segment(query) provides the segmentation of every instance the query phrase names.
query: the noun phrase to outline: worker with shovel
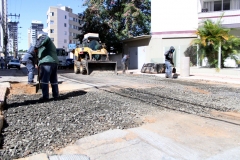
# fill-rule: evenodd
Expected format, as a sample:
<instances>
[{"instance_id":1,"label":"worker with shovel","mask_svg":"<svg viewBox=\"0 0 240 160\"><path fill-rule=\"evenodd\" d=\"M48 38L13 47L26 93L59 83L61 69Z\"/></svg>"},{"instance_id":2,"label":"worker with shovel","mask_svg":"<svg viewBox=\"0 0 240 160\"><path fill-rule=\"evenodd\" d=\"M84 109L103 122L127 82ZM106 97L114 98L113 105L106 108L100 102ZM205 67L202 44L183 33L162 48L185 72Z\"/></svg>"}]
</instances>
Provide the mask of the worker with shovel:
<instances>
[{"instance_id":1,"label":"worker with shovel","mask_svg":"<svg viewBox=\"0 0 240 160\"><path fill-rule=\"evenodd\" d=\"M175 49L172 45L169 50L166 52L165 52L164 56L165 54L165 68L166 66L165 73L166 73L165 76L167 78L172 78L172 73L173 69L172 71L172 66L174 66L173 59L173 54L175 50ZM174 72L176 72L176 70L174 67Z\"/></svg>"},{"instance_id":2,"label":"worker with shovel","mask_svg":"<svg viewBox=\"0 0 240 160\"><path fill-rule=\"evenodd\" d=\"M41 96L40 100L48 100L49 98L49 81L50 81L52 89L52 95L54 99L58 98L59 94L58 84L57 71L59 61L58 60L56 48L54 44L51 39L46 35L48 34L43 32L38 34L38 38L35 46L34 51L37 55L38 59L38 68L40 71L39 77L41 85L42 93L42 98Z\"/></svg>"}]
</instances>

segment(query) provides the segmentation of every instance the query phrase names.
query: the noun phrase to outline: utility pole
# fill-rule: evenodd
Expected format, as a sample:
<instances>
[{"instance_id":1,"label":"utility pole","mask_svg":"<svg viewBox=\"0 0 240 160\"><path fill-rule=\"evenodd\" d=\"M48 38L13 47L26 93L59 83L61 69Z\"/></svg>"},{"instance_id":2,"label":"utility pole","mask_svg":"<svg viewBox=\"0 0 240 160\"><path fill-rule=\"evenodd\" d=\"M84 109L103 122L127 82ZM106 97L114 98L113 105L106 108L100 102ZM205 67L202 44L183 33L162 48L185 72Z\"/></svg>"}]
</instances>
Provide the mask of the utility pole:
<instances>
[{"instance_id":1,"label":"utility pole","mask_svg":"<svg viewBox=\"0 0 240 160\"><path fill-rule=\"evenodd\" d=\"M1 26L2 24L3 34L3 45L5 64L5 69L7 66L7 52L8 36L7 21L7 0L2 0L2 22Z\"/></svg>"}]
</instances>

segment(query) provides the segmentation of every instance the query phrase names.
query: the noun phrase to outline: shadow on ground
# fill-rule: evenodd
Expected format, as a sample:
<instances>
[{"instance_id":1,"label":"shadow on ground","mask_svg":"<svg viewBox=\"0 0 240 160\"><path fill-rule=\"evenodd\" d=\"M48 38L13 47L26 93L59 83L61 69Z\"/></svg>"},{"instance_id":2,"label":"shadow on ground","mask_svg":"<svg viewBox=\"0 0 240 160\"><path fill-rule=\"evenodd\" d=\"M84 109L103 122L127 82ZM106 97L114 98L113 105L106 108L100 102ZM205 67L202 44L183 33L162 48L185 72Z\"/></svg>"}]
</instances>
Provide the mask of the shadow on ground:
<instances>
[{"instance_id":1,"label":"shadow on ground","mask_svg":"<svg viewBox=\"0 0 240 160\"><path fill-rule=\"evenodd\" d=\"M88 92L81 90L77 91L74 91L62 94L60 94L60 95L57 99L51 98L48 100L39 100L39 99L41 96L41 94L34 95L30 95L34 97L33 98L32 100L23 100L22 102L9 103L6 103L5 108L4 106L4 110L6 110L10 108L18 107L24 105L28 105L45 103L49 103L53 101L59 101L69 99L70 97L74 97L84 95ZM28 94L28 96L26 94L26 99L30 96ZM13 96L12 98L14 98Z\"/></svg>"}]
</instances>

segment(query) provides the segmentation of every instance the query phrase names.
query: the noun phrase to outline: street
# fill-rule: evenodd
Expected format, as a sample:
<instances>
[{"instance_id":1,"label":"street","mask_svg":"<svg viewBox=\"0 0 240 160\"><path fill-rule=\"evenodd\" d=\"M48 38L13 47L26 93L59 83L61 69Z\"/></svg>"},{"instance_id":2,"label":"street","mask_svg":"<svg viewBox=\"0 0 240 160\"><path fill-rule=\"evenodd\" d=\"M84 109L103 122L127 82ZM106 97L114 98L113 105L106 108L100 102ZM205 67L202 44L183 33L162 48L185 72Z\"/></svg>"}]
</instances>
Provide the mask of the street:
<instances>
[{"instance_id":1,"label":"street","mask_svg":"<svg viewBox=\"0 0 240 160\"><path fill-rule=\"evenodd\" d=\"M239 85L235 85L199 80L166 79L152 75L121 74L115 75L111 73L96 72L91 75L76 75L70 70L59 70L59 78L60 98L57 100L51 100L47 102L39 102L38 99L42 94L35 94L34 89L26 84L27 80L25 68L19 70L9 70L8 73L0 75L4 81L12 81L12 87L8 96L7 104L3 111L6 122L2 132L4 139L0 155L5 158L20 158L30 156L37 153L45 153L50 156L56 154L84 154L90 157L90 159L164 159L240 159L239 149L240 143L240 114ZM11 72L11 76L6 77Z\"/></svg>"}]
</instances>

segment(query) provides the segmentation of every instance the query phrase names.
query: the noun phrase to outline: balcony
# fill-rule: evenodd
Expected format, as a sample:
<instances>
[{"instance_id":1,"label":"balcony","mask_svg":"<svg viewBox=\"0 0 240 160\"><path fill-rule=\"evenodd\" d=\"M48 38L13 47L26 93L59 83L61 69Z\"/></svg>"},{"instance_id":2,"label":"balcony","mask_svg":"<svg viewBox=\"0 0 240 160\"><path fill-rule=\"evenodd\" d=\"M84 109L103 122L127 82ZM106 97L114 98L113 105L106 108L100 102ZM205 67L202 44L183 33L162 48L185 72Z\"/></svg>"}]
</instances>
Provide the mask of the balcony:
<instances>
[{"instance_id":1,"label":"balcony","mask_svg":"<svg viewBox=\"0 0 240 160\"><path fill-rule=\"evenodd\" d=\"M220 0L216 1L210 0L203 0L201 7L201 11L198 15L199 22L200 24L202 20L206 19L210 19L213 21L217 21L222 15L222 23L225 27L230 28L240 28L240 0Z\"/></svg>"}]
</instances>

